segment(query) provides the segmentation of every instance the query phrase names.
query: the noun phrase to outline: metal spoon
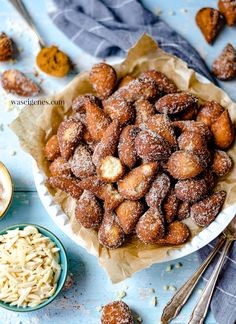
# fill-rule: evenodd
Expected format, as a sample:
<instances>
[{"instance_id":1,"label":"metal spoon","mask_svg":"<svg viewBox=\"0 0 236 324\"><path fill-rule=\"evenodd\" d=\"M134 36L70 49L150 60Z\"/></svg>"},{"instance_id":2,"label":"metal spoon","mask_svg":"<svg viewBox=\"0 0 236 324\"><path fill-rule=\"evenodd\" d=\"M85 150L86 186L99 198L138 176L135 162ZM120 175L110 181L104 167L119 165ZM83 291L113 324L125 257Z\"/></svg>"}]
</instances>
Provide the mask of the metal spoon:
<instances>
[{"instance_id":1,"label":"metal spoon","mask_svg":"<svg viewBox=\"0 0 236 324\"><path fill-rule=\"evenodd\" d=\"M38 41L39 45L41 48L46 47L46 45L44 41L37 30L37 29L31 17L26 8L21 0L9 0L10 3L15 7L18 12L22 17L28 25L29 27L33 32Z\"/></svg>"},{"instance_id":2,"label":"metal spoon","mask_svg":"<svg viewBox=\"0 0 236 324\"><path fill-rule=\"evenodd\" d=\"M211 300L215 287L218 277L222 268L224 264L225 258L229 249L231 245L236 239L236 218L234 218L234 219L227 228L226 234L227 238L225 243L222 249L221 255L219 259L203 292L196 306L193 311L190 319L189 324L200 324L204 323L205 317L206 317Z\"/></svg>"},{"instance_id":3,"label":"metal spoon","mask_svg":"<svg viewBox=\"0 0 236 324\"><path fill-rule=\"evenodd\" d=\"M231 228L231 223L235 224L236 216L234 218L227 228L222 234L219 238L213 250L212 251L199 268L189 279L176 293L168 303L165 307L162 314L161 321L164 324L168 323L177 316L182 308L185 304L192 293L196 285L200 279L202 274L207 268L210 263L222 246L222 245L227 243L229 239L229 232L228 228Z\"/></svg>"}]
</instances>

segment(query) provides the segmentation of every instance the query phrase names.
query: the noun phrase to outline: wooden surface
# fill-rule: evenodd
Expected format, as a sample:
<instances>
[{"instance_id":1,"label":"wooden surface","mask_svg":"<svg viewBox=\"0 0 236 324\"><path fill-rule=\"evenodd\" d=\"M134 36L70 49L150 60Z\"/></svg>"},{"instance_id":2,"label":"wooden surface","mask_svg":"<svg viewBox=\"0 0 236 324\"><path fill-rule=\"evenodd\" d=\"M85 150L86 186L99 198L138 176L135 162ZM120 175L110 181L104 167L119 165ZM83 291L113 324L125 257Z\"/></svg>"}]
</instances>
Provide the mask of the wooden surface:
<instances>
[{"instance_id":1,"label":"wooden surface","mask_svg":"<svg viewBox=\"0 0 236 324\"><path fill-rule=\"evenodd\" d=\"M72 274L74 283L71 289L64 290L56 300L44 309L32 313L22 314L1 310L0 315L0 323L16 324L21 323L25 324L68 323L94 324L99 322L100 314L97 308L110 301L117 299L117 295L124 291L127 293L124 299L146 324L155 324L160 322L160 316L163 308L173 294L173 290L165 290L165 286L179 287L184 283L198 266L197 252L177 261L153 266L152 267L134 275L131 279L116 285L112 285L104 272L99 266L96 259L78 246L62 233L51 220L44 209L36 193L32 171L32 159L20 149L15 135L6 127L16 116L21 106L9 105L9 97L0 89L0 160L6 164L12 174L15 187L15 192L12 205L6 216L0 223L0 230L12 224L29 222L45 226L54 232L62 241L68 251L70 262L69 267ZM225 28L213 47L206 44L194 21L194 17L197 10L206 4L206 1L182 0L145 0L144 2L150 9L160 12L163 19L184 36L195 46L210 65L215 57L229 41L235 41L235 28ZM37 42L27 27L7 0L0 0L1 29L11 36L20 50L17 60L14 64L0 64L0 73L7 68L18 68L35 78L34 74L35 68L34 64L35 56L39 49ZM46 9L47 1L25 0L24 2L32 15L43 37L48 44L57 44L70 55L78 70L88 69L96 60L83 52L67 39L51 22L47 16ZM203 286L202 281L195 291L190 301L173 323L187 324L192 309L199 296L199 288ZM45 93L52 93L64 87L73 76L60 80L46 79L44 75L40 74L43 79L42 87ZM221 85L235 101L236 99L235 82L221 83ZM206 324L216 324L213 315L209 314ZM215 7L217 1L209 0L206 5ZM153 306L153 297L157 297L157 305ZM183 266L179 268L175 267L180 261ZM168 272L170 265L174 267Z\"/></svg>"}]
</instances>

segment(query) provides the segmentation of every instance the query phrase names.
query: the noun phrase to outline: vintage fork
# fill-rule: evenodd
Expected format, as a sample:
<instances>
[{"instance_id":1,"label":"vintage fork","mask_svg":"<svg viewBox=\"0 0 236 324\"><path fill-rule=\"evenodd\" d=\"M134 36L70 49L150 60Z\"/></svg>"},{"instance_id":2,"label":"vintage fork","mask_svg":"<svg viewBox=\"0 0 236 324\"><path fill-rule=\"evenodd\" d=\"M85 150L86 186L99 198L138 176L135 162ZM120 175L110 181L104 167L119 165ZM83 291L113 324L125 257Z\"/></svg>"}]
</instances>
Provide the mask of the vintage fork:
<instances>
[{"instance_id":1,"label":"vintage fork","mask_svg":"<svg viewBox=\"0 0 236 324\"><path fill-rule=\"evenodd\" d=\"M218 261L204 290L196 306L193 311L190 319L189 324L200 324L204 323L204 320L207 314L208 310L211 300L215 287L218 277L222 268L223 267L225 258L229 249L231 245L236 239L236 218L234 217L233 221L231 221L225 232L226 236L226 241L222 249L221 254Z\"/></svg>"},{"instance_id":2,"label":"vintage fork","mask_svg":"<svg viewBox=\"0 0 236 324\"><path fill-rule=\"evenodd\" d=\"M234 218L223 233L222 233L217 242L213 250L199 268L189 279L176 293L164 308L161 319L161 323L166 324L168 323L179 314L180 311L185 304L192 293L201 276L208 266L214 257L223 245L224 245L221 256L218 262L214 272L215 272L217 268L219 272L214 276L215 280L214 285L211 285L211 288L214 290L215 283L218 276L221 268L223 264L224 259L230 246L232 242L235 238L231 239L235 236L236 226L236 216ZM205 311L206 313L210 304L206 305L206 301L203 303L201 299L201 314L203 317L202 310L205 306ZM197 307L196 312L192 315L191 320L194 320L194 316L195 318L198 313L200 316L200 311ZM199 318L197 324L200 324ZM220 263L220 259L223 259ZM190 322L192 324L196 322ZM219 266L221 266L219 270Z\"/></svg>"}]
</instances>

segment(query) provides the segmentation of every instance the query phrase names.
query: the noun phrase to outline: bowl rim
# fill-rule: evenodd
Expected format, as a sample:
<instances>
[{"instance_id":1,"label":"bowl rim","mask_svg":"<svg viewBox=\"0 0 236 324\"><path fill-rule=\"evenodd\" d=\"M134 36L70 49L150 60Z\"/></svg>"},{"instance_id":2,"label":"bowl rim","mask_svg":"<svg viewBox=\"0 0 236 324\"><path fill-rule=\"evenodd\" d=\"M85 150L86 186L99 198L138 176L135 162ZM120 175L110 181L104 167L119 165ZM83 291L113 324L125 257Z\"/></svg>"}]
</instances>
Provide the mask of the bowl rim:
<instances>
[{"instance_id":1,"label":"bowl rim","mask_svg":"<svg viewBox=\"0 0 236 324\"><path fill-rule=\"evenodd\" d=\"M68 256L66 251L60 239L53 233L51 231L40 225L29 223L21 223L19 224L15 224L7 227L2 230L0 230L0 235L4 234L6 231L14 229L18 227L34 226L35 227L44 235L49 237L51 239L50 235L51 236L56 244L56 246L60 248L60 253L64 254L65 261L63 264L63 268L59 278L59 280L63 274L63 277L62 282L59 288L57 285L57 288L54 294L45 301L42 303L34 307L30 307L28 306L24 308L22 307L10 306L9 303L4 303L4 302L0 300L0 307L4 308L11 311L18 312L29 312L38 310L48 305L58 296L62 289L65 283L68 273ZM41 230L45 231L46 233L47 234L42 233Z\"/></svg>"},{"instance_id":2,"label":"bowl rim","mask_svg":"<svg viewBox=\"0 0 236 324\"><path fill-rule=\"evenodd\" d=\"M11 174L9 170L6 166L1 160L0 162L0 166L2 166L5 170L9 178L11 185L11 196L8 203L5 208L5 209L0 217L0 220L4 218L13 200L14 192L14 185L13 180Z\"/></svg>"}]
</instances>

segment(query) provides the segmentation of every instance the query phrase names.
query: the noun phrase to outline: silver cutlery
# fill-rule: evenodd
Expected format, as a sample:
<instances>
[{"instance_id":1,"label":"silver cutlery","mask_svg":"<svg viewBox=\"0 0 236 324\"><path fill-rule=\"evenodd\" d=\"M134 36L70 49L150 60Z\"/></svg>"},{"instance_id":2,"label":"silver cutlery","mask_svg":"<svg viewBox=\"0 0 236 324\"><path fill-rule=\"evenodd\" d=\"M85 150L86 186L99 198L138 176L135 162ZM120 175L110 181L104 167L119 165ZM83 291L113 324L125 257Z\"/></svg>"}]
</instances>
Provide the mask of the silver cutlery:
<instances>
[{"instance_id":1,"label":"silver cutlery","mask_svg":"<svg viewBox=\"0 0 236 324\"><path fill-rule=\"evenodd\" d=\"M189 279L176 293L164 308L161 319L161 323L166 324L168 323L177 316L182 308L185 304L192 293L201 276L219 250L223 246L222 252L220 257L209 281L199 301L200 306L196 306L192 314L189 324L199 324L203 323L205 317L209 306L211 297L213 293L217 278L223 265L225 257L228 251L231 244L236 238L236 217L235 217L221 235L218 240L214 248L207 258L199 268Z\"/></svg>"},{"instance_id":2,"label":"silver cutlery","mask_svg":"<svg viewBox=\"0 0 236 324\"><path fill-rule=\"evenodd\" d=\"M34 34L37 39L39 44L41 48L46 47L46 45L44 41L37 30L37 29L33 21L23 3L21 0L9 0L9 1L15 8L25 21Z\"/></svg>"}]
</instances>

